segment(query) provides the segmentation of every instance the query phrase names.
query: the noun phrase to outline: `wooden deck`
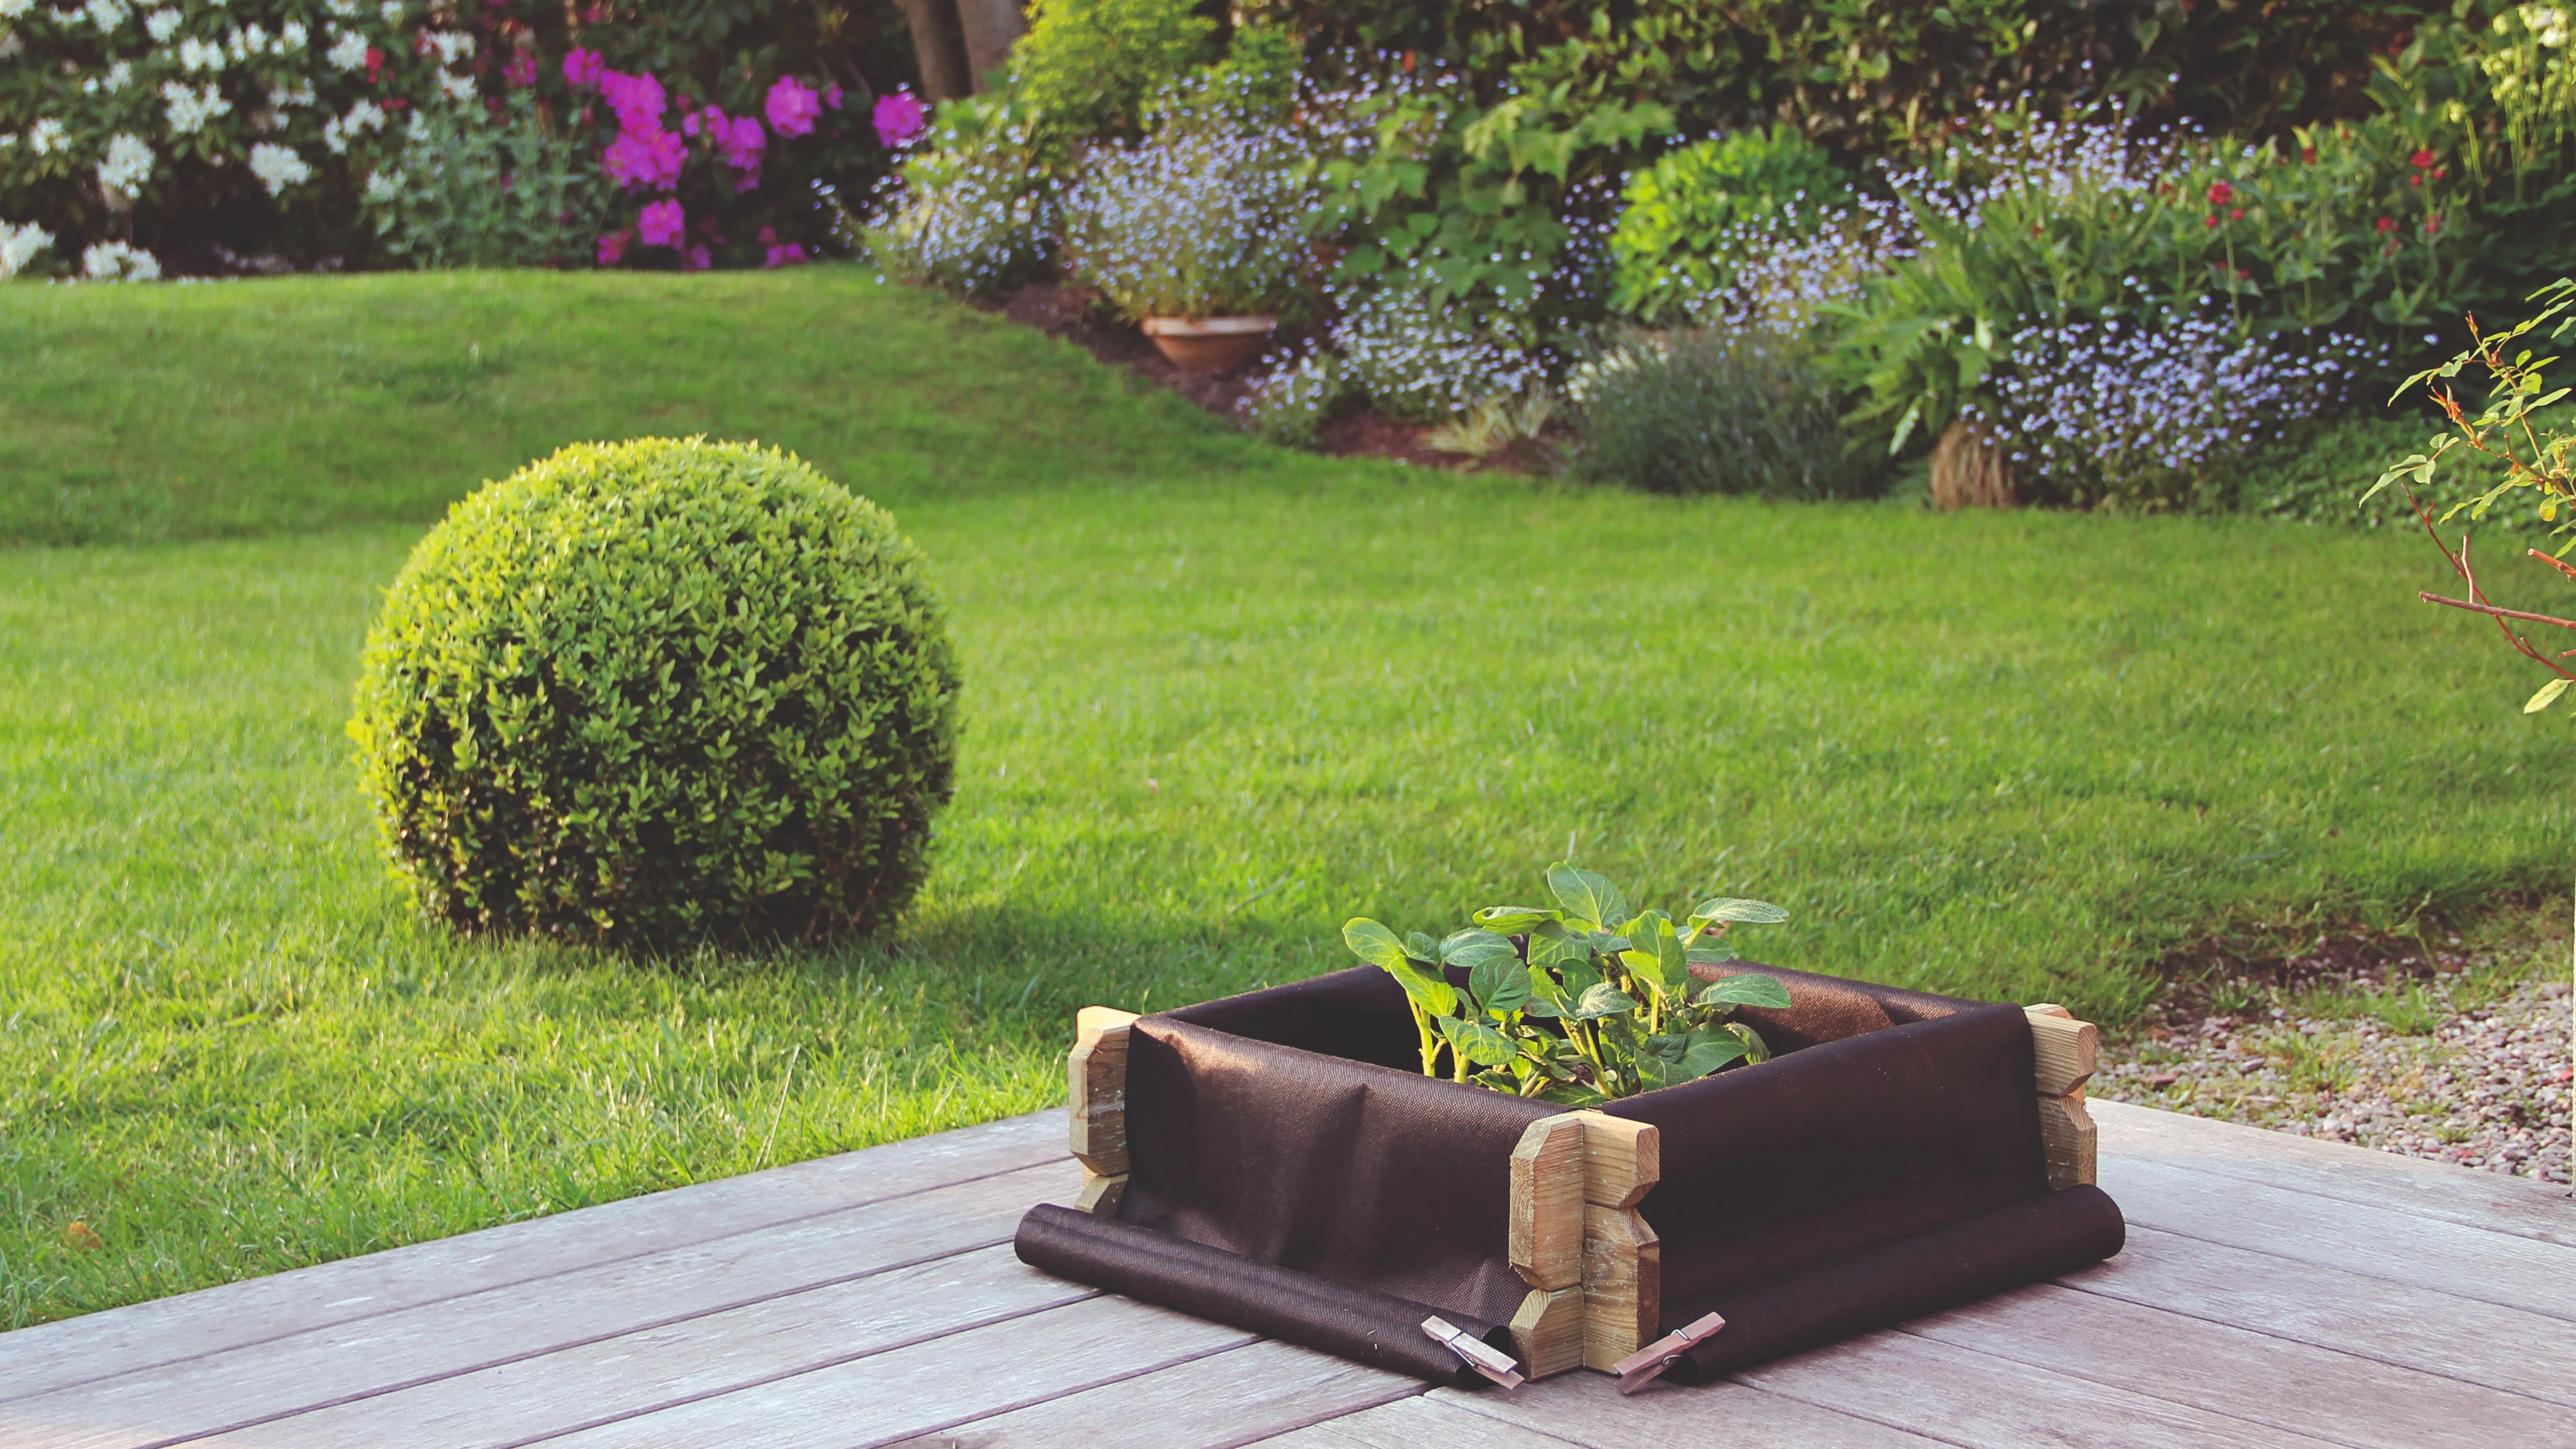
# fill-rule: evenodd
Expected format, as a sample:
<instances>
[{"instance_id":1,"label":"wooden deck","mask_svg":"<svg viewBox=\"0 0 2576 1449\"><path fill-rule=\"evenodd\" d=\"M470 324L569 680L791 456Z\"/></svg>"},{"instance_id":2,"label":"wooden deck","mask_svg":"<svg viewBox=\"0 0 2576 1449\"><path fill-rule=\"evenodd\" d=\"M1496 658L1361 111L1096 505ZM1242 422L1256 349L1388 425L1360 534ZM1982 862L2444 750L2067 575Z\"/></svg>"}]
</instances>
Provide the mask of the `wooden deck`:
<instances>
[{"instance_id":1,"label":"wooden deck","mask_svg":"<svg viewBox=\"0 0 2576 1449\"><path fill-rule=\"evenodd\" d=\"M0 1447L142 1449L146 1446L653 1446L1297 1446L1812 1446L2576 1446L2576 1209L2563 1194L2521 1181L2100 1102L2103 1181L2132 1223L2127 1252L2099 1268L1748 1371L1720 1384L1618 1397L1603 1377L1581 1371L1509 1394L1445 1391L1044 1277L1016 1262L1008 1243L1022 1209L1073 1190L1061 1113L1048 1113L755 1174L0 1335Z\"/></svg>"}]
</instances>

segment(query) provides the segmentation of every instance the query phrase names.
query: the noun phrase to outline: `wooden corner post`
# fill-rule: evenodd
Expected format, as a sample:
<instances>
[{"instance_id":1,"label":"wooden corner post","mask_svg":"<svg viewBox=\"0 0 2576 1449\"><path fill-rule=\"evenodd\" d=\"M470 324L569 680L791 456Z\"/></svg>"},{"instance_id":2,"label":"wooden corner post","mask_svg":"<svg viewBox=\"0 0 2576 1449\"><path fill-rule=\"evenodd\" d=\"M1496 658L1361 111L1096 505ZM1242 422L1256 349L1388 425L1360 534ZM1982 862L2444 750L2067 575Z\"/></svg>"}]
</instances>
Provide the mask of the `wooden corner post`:
<instances>
[{"instance_id":1,"label":"wooden corner post","mask_svg":"<svg viewBox=\"0 0 2576 1449\"><path fill-rule=\"evenodd\" d=\"M1131 1026L1137 1013L1093 1005L1077 1013L1077 1040L1068 1057L1070 1148L1085 1170L1084 1182L1074 1205L1079 1211L1114 1217L1128 1177L1129 1157L1124 1115L1127 1057Z\"/></svg>"},{"instance_id":2,"label":"wooden corner post","mask_svg":"<svg viewBox=\"0 0 2576 1449\"><path fill-rule=\"evenodd\" d=\"M1660 1137L1655 1126L1594 1111L1571 1113L1583 1123L1584 1185L1582 1249L1584 1316L1582 1360L1586 1366L1605 1371L1661 1335L1660 1240L1635 1207L1660 1178Z\"/></svg>"},{"instance_id":3,"label":"wooden corner post","mask_svg":"<svg viewBox=\"0 0 2576 1449\"><path fill-rule=\"evenodd\" d=\"M1584 1289L1585 1152L1583 1124L1574 1113L1545 1117L1529 1125L1511 1157L1509 1247L1511 1265L1532 1288L1510 1323L1515 1353L1527 1377L1534 1379L1578 1366L1584 1361L1585 1294Z\"/></svg>"},{"instance_id":4,"label":"wooden corner post","mask_svg":"<svg viewBox=\"0 0 2576 1449\"><path fill-rule=\"evenodd\" d=\"M2098 1131L2085 1106L2085 1085L2098 1066L2098 1028L2075 1018L2062 1005L2043 1003L2024 1008L2033 1035L2035 1088L2038 1095L2038 1112L2049 1187L2056 1189L2096 1182Z\"/></svg>"}]
</instances>

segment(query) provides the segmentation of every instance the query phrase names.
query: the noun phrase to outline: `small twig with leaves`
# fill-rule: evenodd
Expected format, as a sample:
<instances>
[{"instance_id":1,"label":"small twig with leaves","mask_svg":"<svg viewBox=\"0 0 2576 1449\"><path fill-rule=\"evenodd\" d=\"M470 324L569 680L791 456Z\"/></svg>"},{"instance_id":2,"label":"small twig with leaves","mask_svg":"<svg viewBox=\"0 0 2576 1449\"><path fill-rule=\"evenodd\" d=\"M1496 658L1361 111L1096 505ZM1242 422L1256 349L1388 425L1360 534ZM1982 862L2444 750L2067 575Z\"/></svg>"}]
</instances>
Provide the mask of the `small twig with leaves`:
<instances>
[{"instance_id":1,"label":"small twig with leaves","mask_svg":"<svg viewBox=\"0 0 2576 1449\"><path fill-rule=\"evenodd\" d=\"M2576 654L2573 649L2552 657L2513 627L2512 620L2575 629L2576 621L2496 605L2483 593L2470 558L2467 532L2456 552L2443 539L2432 513L2415 489L2432 481L2446 456L2462 447L2503 468L2503 478L2473 498L2452 505L2437 522L2446 523L2463 512L2482 520L2500 497L2525 488L2538 494L2537 516L2567 538L2555 557L2534 548L2528 554L2575 580L2576 571L2561 559L2576 543L2576 431L2542 413L2568 396L2570 388L2548 389L2545 373L2556 357L2535 357L2527 347L2507 357L2506 348L2553 318L2561 319L2548 335L2553 342L2575 326L2576 280L2562 279L2532 295L2544 304L2540 312L2502 333L2482 334L2473 315L2468 320L2472 345L2442 365L2413 375L2398 389L2399 396L2421 385L2453 429L2429 441L2429 452L2412 455L2386 470L2360 501L2365 502L2393 483L2401 488L2425 531L2469 589L2466 601L2419 591L2420 600L2489 616L2512 647L2556 675L2526 702L2525 713L2544 711L2576 682L2576 674L2556 661ZM2490 377L2487 405L2472 419L2447 380L2474 364Z\"/></svg>"}]
</instances>

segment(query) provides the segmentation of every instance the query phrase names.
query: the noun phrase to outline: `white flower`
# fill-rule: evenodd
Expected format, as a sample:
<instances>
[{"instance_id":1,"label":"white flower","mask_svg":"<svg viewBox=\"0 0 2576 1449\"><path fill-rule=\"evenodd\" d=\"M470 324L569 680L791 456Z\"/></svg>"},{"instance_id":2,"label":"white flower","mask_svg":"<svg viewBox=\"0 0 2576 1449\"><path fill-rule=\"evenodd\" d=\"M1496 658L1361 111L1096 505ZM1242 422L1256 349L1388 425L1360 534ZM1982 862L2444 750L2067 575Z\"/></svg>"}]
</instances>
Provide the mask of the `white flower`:
<instances>
[{"instance_id":1,"label":"white flower","mask_svg":"<svg viewBox=\"0 0 2576 1449\"><path fill-rule=\"evenodd\" d=\"M300 184L311 179L314 173L309 164L294 150L285 146L263 142L253 147L248 160L249 168L273 196L280 194L286 187Z\"/></svg>"},{"instance_id":2,"label":"white flower","mask_svg":"<svg viewBox=\"0 0 2576 1449\"><path fill-rule=\"evenodd\" d=\"M13 57L23 52L25 48L23 40L14 28L0 27L0 58Z\"/></svg>"},{"instance_id":3,"label":"white flower","mask_svg":"<svg viewBox=\"0 0 2576 1449\"><path fill-rule=\"evenodd\" d=\"M94 25L103 33L112 31L121 26L130 14L129 8L120 0L88 0L85 12Z\"/></svg>"},{"instance_id":4,"label":"white flower","mask_svg":"<svg viewBox=\"0 0 2576 1449\"><path fill-rule=\"evenodd\" d=\"M161 93L165 100L169 124L174 135L189 135L201 130L210 119L232 112L232 104L221 96L215 84L209 82L199 91L192 91L180 82L163 82Z\"/></svg>"},{"instance_id":5,"label":"white flower","mask_svg":"<svg viewBox=\"0 0 2576 1449\"><path fill-rule=\"evenodd\" d=\"M155 153L142 139L129 133L119 133L109 140L104 157L95 169L102 186L110 190L129 194L138 193L155 168Z\"/></svg>"},{"instance_id":6,"label":"white flower","mask_svg":"<svg viewBox=\"0 0 2576 1449\"><path fill-rule=\"evenodd\" d=\"M423 34L423 42L438 54L443 65L452 65L472 55L475 42L470 35L460 31L428 31Z\"/></svg>"},{"instance_id":7,"label":"white flower","mask_svg":"<svg viewBox=\"0 0 2576 1449\"><path fill-rule=\"evenodd\" d=\"M354 104L347 115L327 122L324 128L324 143L334 154L345 154L348 137L362 131L383 129L387 115L371 101L362 99Z\"/></svg>"},{"instance_id":8,"label":"white flower","mask_svg":"<svg viewBox=\"0 0 2576 1449\"><path fill-rule=\"evenodd\" d=\"M289 19L281 24L276 48L280 54L303 49L308 42L309 32L305 24L299 20Z\"/></svg>"},{"instance_id":9,"label":"white flower","mask_svg":"<svg viewBox=\"0 0 2576 1449\"><path fill-rule=\"evenodd\" d=\"M120 60L113 64L101 79L103 87L112 92L121 90L131 83L132 75L132 67L130 61Z\"/></svg>"},{"instance_id":10,"label":"white flower","mask_svg":"<svg viewBox=\"0 0 2576 1449\"><path fill-rule=\"evenodd\" d=\"M82 269L85 276L96 281L152 281L161 277L161 269L156 259L147 252L122 242L109 241L90 246L82 256Z\"/></svg>"},{"instance_id":11,"label":"white flower","mask_svg":"<svg viewBox=\"0 0 2576 1449\"><path fill-rule=\"evenodd\" d=\"M39 252L53 245L55 238L52 233L34 223L15 226L0 221L0 280L5 280L15 276Z\"/></svg>"},{"instance_id":12,"label":"white flower","mask_svg":"<svg viewBox=\"0 0 2576 1449\"><path fill-rule=\"evenodd\" d=\"M442 71L438 77L439 87L449 99L460 102L472 100L477 93L472 78Z\"/></svg>"},{"instance_id":13,"label":"white flower","mask_svg":"<svg viewBox=\"0 0 2576 1449\"><path fill-rule=\"evenodd\" d=\"M246 61L253 56L266 53L270 46L270 38L262 27L255 23L231 33L228 38L228 48L235 61Z\"/></svg>"},{"instance_id":14,"label":"white flower","mask_svg":"<svg viewBox=\"0 0 2576 1449\"><path fill-rule=\"evenodd\" d=\"M0 0L0 18L14 20L22 18L34 8L34 0Z\"/></svg>"},{"instance_id":15,"label":"white flower","mask_svg":"<svg viewBox=\"0 0 2576 1449\"><path fill-rule=\"evenodd\" d=\"M371 173L365 186L363 195L366 202L376 204L391 202L400 195L403 179L400 171Z\"/></svg>"},{"instance_id":16,"label":"white flower","mask_svg":"<svg viewBox=\"0 0 2576 1449\"><path fill-rule=\"evenodd\" d=\"M342 31L336 33L331 45L325 53L325 60L342 70L354 70L364 66L369 47L365 37L355 32Z\"/></svg>"},{"instance_id":17,"label":"white flower","mask_svg":"<svg viewBox=\"0 0 2576 1449\"><path fill-rule=\"evenodd\" d=\"M166 43L182 22L180 11L167 7L153 11L146 16L145 26L154 43Z\"/></svg>"},{"instance_id":18,"label":"white flower","mask_svg":"<svg viewBox=\"0 0 2576 1449\"><path fill-rule=\"evenodd\" d=\"M192 74L202 70L223 71L225 62L221 45L191 36L182 39L177 50L182 70Z\"/></svg>"},{"instance_id":19,"label":"white flower","mask_svg":"<svg viewBox=\"0 0 2576 1449\"><path fill-rule=\"evenodd\" d=\"M399 25L405 16L406 8L399 0L384 0L378 11L384 24L388 26Z\"/></svg>"},{"instance_id":20,"label":"white flower","mask_svg":"<svg viewBox=\"0 0 2576 1449\"><path fill-rule=\"evenodd\" d=\"M68 147L66 129L58 118L46 117L36 121L27 132L28 145L35 155L43 157Z\"/></svg>"},{"instance_id":21,"label":"white flower","mask_svg":"<svg viewBox=\"0 0 2576 1449\"><path fill-rule=\"evenodd\" d=\"M315 104L316 96L310 81L300 77L288 84L271 87L268 92L271 108L282 113L290 108L307 107Z\"/></svg>"},{"instance_id":22,"label":"white flower","mask_svg":"<svg viewBox=\"0 0 2576 1449\"><path fill-rule=\"evenodd\" d=\"M331 15L341 18L348 18L358 13L360 7L355 0L325 0L325 8Z\"/></svg>"}]
</instances>

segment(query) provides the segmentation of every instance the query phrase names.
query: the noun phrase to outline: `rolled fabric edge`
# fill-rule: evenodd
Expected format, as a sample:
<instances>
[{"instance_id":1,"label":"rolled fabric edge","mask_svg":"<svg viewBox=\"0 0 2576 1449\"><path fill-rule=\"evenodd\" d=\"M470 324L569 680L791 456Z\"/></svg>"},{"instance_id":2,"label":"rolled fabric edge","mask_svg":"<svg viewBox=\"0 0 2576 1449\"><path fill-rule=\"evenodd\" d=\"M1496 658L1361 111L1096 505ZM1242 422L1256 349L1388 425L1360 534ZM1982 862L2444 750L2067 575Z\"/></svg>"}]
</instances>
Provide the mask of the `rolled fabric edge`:
<instances>
[{"instance_id":1,"label":"rolled fabric edge","mask_svg":"<svg viewBox=\"0 0 2576 1449\"><path fill-rule=\"evenodd\" d=\"M1726 1318L1726 1328L1688 1351L1664 1376L1675 1383L1692 1384L1796 1351L1953 1306L2107 1259L2125 1246L2125 1221L2112 1198L2088 1184L2044 1193L1896 1240L1848 1252L1806 1267L1666 1305L1663 1321L1668 1328L1714 1311Z\"/></svg>"},{"instance_id":2,"label":"rolled fabric edge","mask_svg":"<svg viewBox=\"0 0 2576 1449\"><path fill-rule=\"evenodd\" d=\"M1435 1315L1508 1352L1508 1329L1489 1321L1255 1260L1136 1225L1044 1204L1024 1214L1014 1240L1019 1260L1042 1271L1209 1320L1443 1385L1474 1390L1489 1382L1424 1333L1422 1321Z\"/></svg>"}]
</instances>

